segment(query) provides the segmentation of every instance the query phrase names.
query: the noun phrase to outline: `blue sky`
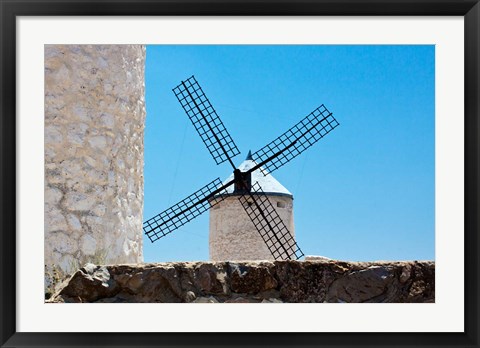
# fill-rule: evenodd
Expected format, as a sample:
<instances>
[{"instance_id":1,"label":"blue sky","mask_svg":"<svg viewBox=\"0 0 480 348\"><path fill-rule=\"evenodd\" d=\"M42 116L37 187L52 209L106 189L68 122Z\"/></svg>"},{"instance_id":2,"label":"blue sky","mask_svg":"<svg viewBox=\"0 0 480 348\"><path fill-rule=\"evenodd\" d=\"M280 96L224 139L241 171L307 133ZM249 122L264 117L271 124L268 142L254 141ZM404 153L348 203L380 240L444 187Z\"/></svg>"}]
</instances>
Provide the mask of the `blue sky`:
<instances>
[{"instance_id":1,"label":"blue sky","mask_svg":"<svg viewBox=\"0 0 480 348\"><path fill-rule=\"evenodd\" d=\"M231 174L231 168L227 161L217 167L171 90L182 81L194 74L241 152L233 161L238 166L245 158L249 150L256 151L287 130L319 105L325 104L341 125L312 147L272 174L294 195L294 217L297 242L306 255L320 255L343 260L389 260L434 259L435 230L434 221L434 139L435 48L431 45L371 45L367 46L301 45L157 45L147 47L146 75L145 186L144 221L189 195L217 177L223 180ZM208 260L208 211L195 220L154 243L144 237L144 257L146 262Z\"/></svg>"}]
</instances>

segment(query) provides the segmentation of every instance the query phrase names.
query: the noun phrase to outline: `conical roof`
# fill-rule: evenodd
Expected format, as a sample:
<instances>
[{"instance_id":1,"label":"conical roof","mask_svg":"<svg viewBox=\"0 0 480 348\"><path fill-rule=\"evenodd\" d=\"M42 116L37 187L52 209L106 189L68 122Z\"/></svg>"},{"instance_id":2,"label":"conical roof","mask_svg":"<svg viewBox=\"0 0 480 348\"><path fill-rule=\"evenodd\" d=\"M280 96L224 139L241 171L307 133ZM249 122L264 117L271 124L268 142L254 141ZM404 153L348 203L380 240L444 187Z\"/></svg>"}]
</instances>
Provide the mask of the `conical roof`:
<instances>
[{"instance_id":1,"label":"conical roof","mask_svg":"<svg viewBox=\"0 0 480 348\"><path fill-rule=\"evenodd\" d=\"M265 175L263 174L268 172L262 167L259 168L251 173L251 182L252 186L257 182L266 194L273 195L281 195L293 197L292 193L291 193L278 181L270 174ZM250 150L246 159L237 167L243 172L247 171L257 165L257 164L252 158ZM229 194L233 194L234 189L234 185L230 185L226 190ZM222 183L225 184L234 179L234 175L233 173Z\"/></svg>"}]
</instances>

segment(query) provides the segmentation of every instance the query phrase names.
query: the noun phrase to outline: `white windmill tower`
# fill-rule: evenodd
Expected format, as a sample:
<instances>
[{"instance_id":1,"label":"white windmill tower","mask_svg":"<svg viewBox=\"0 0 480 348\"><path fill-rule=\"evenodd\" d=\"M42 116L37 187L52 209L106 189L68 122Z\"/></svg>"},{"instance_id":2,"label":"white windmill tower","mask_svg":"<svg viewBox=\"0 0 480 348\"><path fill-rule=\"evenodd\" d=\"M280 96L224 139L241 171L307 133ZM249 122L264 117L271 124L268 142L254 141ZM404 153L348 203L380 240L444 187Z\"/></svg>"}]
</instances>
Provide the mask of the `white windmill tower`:
<instances>
[{"instance_id":1,"label":"white windmill tower","mask_svg":"<svg viewBox=\"0 0 480 348\"><path fill-rule=\"evenodd\" d=\"M247 214L238 197L241 193L235 193L234 186L232 185L226 189L227 193L222 201L213 206L210 210L209 248L210 260L215 261L248 260L274 260L272 253L256 227ZM251 173L251 186L258 184L273 206L294 240L293 195L279 182L271 175L264 175L265 170L261 167ZM249 151L248 156L238 168L241 172L246 172L257 165ZM234 173L223 182L229 182L234 179Z\"/></svg>"}]
</instances>

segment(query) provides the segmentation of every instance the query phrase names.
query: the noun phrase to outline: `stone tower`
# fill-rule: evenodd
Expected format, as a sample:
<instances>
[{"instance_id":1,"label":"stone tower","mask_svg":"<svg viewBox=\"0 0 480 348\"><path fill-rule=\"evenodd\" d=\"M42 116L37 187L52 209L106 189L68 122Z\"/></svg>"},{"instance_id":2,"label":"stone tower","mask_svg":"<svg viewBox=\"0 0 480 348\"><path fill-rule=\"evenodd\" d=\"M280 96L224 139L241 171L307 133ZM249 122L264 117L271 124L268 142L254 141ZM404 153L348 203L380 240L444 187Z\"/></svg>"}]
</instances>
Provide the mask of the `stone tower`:
<instances>
[{"instance_id":1,"label":"stone tower","mask_svg":"<svg viewBox=\"0 0 480 348\"><path fill-rule=\"evenodd\" d=\"M232 184L227 190L228 194L225 199L211 208L210 214L209 250L210 256L210 260L215 261L263 260L274 260L272 255L262 238L242 206L238 199L238 195L233 193L234 188ZM293 200L293 195L271 175L264 176L262 172L264 168L260 168L252 172L251 181L252 186L257 182L266 194L278 213L285 225L294 237ZM257 164L252 158L250 152L246 159L238 168L243 172L252 168ZM233 179L233 174L223 182L225 183Z\"/></svg>"},{"instance_id":2,"label":"stone tower","mask_svg":"<svg viewBox=\"0 0 480 348\"><path fill-rule=\"evenodd\" d=\"M145 119L144 79L145 45L45 45L45 66L45 199L44 226L45 240L44 251L46 268L55 266L68 273L88 262L101 264L142 262L143 160L143 142Z\"/></svg>"}]
</instances>

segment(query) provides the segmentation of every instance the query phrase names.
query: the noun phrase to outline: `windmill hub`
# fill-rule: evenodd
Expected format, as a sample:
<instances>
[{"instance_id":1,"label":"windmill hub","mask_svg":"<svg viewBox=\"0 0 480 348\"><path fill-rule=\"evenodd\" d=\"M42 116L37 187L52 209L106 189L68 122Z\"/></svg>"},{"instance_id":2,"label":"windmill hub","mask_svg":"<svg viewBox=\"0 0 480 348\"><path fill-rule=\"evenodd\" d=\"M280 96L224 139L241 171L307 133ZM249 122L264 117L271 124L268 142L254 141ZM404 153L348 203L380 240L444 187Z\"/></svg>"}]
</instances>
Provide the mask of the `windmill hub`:
<instances>
[{"instance_id":1,"label":"windmill hub","mask_svg":"<svg viewBox=\"0 0 480 348\"><path fill-rule=\"evenodd\" d=\"M251 172L243 172L239 169L237 168L234 172L234 193L237 194L246 194L251 192Z\"/></svg>"}]
</instances>

